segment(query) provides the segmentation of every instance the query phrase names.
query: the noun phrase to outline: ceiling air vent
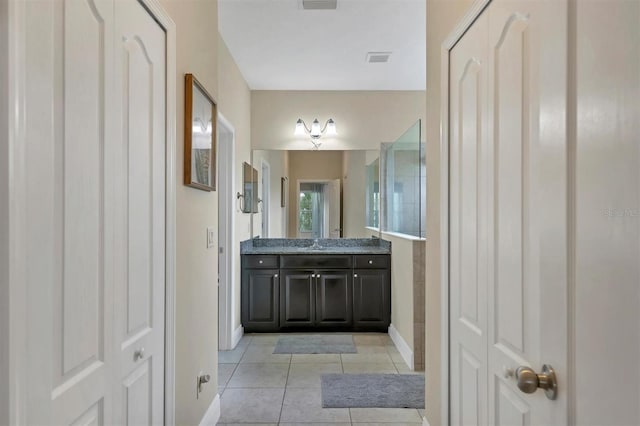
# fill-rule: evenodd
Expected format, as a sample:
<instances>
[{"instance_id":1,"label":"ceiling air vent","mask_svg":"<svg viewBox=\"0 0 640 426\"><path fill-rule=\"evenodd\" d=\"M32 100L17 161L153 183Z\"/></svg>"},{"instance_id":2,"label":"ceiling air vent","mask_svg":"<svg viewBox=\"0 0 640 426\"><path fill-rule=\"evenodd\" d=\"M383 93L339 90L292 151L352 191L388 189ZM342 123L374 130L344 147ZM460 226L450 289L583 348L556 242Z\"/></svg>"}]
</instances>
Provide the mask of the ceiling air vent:
<instances>
[{"instance_id":1,"label":"ceiling air vent","mask_svg":"<svg viewBox=\"0 0 640 426\"><path fill-rule=\"evenodd\" d=\"M392 52L369 52L366 57L366 61L369 63L387 63L389 60Z\"/></svg>"},{"instance_id":2,"label":"ceiling air vent","mask_svg":"<svg viewBox=\"0 0 640 426\"><path fill-rule=\"evenodd\" d=\"M337 9L337 0L302 0L302 8L306 10L333 10Z\"/></svg>"}]
</instances>

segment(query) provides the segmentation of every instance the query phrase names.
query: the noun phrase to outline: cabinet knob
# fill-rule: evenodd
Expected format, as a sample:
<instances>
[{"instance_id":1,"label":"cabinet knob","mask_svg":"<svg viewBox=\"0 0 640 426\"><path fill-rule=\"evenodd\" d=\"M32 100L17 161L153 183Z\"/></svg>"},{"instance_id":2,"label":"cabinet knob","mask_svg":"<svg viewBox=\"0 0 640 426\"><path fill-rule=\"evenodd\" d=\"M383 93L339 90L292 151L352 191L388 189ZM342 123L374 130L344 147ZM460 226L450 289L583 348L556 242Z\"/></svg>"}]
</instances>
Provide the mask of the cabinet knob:
<instances>
[{"instance_id":1,"label":"cabinet knob","mask_svg":"<svg viewBox=\"0 0 640 426\"><path fill-rule=\"evenodd\" d=\"M370 265L373 264L373 260L369 260L368 262Z\"/></svg>"},{"instance_id":2,"label":"cabinet knob","mask_svg":"<svg viewBox=\"0 0 640 426\"><path fill-rule=\"evenodd\" d=\"M263 264L263 260L259 260L259 264Z\"/></svg>"},{"instance_id":3,"label":"cabinet knob","mask_svg":"<svg viewBox=\"0 0 640 426\"><path fill-rule=\"evenodd\" d=\"M134 362L139 360L143 358L145 350L144 347L142 347L140 348L134 352Z\"/></svg>"},{"instance_id":4,"label":"cabinet knob","mask_svg":"<svg viewBox=\"0 0 640 426\"><path fill-rule=\"evenodd\" d=\"M274 278L278 278L278 276L280 275L276 274L275 273Z\"/></svg>"},{"instance_id":5,"label":"cabinet knob","mask_svg":"<svg viewBox=\"0 0 640 426\"><path fill-rule=\"evenodd\" d=\"M354 274L354 278L357 278L358 276L358 274Z\"/></svg>"},{"instance_id":6,"label":"cabinet knob","mask_svg":"<svg viewBox=\"0 0 640 426\"><path fill-rule=\"evenodd\" d=\"M312 273L311 278L315 278L316 276L317 275L313 274Z\"/></svg>"}]
</instances>

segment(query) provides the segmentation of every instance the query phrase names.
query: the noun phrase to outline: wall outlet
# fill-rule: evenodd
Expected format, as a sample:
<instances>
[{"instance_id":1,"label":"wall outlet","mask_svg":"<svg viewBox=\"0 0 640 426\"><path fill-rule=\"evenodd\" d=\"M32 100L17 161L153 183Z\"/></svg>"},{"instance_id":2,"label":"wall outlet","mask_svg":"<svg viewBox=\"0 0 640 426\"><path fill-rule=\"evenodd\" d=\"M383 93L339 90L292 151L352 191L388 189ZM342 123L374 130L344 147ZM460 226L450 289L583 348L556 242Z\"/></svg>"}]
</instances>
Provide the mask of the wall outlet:
<instances>
[{"instance_id":1,"label":"wall outlet","mask_svg":"<svg viewBox=\"0 0 640 426\"><path fill-rule=\"evenodd\" d=\"M210 227L208 227L207 230L207 248L211 248L214 247L215 243L215 232L214 228Z\"/></svg>"}]
</instances>

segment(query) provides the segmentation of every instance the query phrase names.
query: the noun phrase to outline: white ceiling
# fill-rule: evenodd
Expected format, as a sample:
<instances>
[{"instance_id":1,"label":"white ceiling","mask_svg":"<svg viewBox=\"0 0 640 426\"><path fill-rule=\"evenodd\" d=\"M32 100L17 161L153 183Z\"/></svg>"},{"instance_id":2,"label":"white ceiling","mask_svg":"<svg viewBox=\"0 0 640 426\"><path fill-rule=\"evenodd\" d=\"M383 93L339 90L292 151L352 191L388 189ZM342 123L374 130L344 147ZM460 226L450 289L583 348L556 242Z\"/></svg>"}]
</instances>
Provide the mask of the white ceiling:
<instances>
[{"instance_id":1,"label":"white ceiling","mask_svg":"<svg viewBox=\"0 0 640 426\"><path fill-rule=\"evenodd\" d=\"M300 0L219 0L219 30L248 84L252 90L426 90L426 16L424 0L338 0L337 10L303 10ZM393 52L388 63L366 63L366 54L372 52Z\"/></svg>"}]
</instances>

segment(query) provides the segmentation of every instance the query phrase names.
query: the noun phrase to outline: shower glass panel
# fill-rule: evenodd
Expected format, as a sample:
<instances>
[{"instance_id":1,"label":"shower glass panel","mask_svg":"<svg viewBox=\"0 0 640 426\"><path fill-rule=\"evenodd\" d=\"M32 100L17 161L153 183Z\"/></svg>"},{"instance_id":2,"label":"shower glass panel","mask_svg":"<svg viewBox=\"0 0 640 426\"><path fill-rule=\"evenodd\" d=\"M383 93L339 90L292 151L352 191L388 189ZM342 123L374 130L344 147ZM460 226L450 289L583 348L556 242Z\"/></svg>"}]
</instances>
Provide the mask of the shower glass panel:
<instances>
[{"instance_id":1,"label":"shower glass panel","mask_svg":"<svg viewBox=\"0 0 640 426\"><path fill-rule=\"evenodd\" d=\"M425 145L421 140L421 121L419 120L393 143L382 143L381 147L382 211L382 232L393 232L421 238L425 238L426 230L425 224L426 202L426 176Z\"/></svg>"}]
</instances>

